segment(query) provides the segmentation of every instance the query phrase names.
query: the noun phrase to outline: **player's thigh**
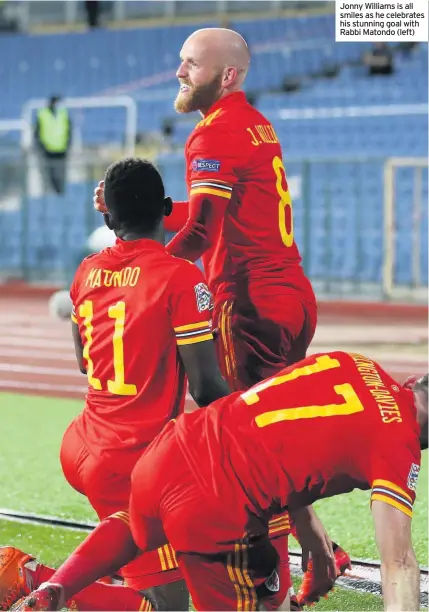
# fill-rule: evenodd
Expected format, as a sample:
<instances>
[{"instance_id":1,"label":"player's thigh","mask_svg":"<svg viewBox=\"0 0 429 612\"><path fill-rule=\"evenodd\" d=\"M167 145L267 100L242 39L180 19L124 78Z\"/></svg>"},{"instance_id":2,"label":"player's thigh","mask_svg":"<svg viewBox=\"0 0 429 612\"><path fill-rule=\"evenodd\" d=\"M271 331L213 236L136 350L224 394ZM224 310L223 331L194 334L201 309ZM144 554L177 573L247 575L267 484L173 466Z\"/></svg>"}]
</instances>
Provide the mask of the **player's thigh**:
<instances>
[{"instance_id":1,"label":"player's thigh","mask_svg":"<svg viewBox=\"0 0 429 612\"><path fill-rule=\"evenodd\" d=\"M177 563L175 553L171 545L167 543L158 549L144 553L135 558L132 562L121 568L120 573L129 587L147 594L150 600L161 606L159 609L179 610L189 608L183 608L186 592L183 593L184 588L182 576ZM176 584L181 582L181 586Z\"/></svg>"},{"instance_id":2,"label":"player's thigh","mask_svg":"<svg viewBox=\"0 0 429 612\"><path fill-rule=\"evenodd\" d=\"M60 452L60 459L64 475L71 486L87 497L91 505L101 520L114 513L128 508L131 484L131 468L128 464L130 460L95 455L90 452L79 432L75 421L73 421L64 434ZM131 457L131 464L134 465L135 459Z\"/></svg>"},{"instance_id":3,"label":"player's thigh","mask_svg":"<svg viewBox=\"0 0 429 612\"><path fill-rule=\"evenodd\" d=\"M317 324L317 307L315 303L309 302L303 302L302 304L304 316L300 332L295 337L290 338L286 335L285 342L285 346L284 351L287 355L288 359L288 365L298 362L306 357L307 350L311 343L315 333Z\"/></svg>"},{"instance_id":4,"label":"player's thigh","mask_svg":"<svg viewBox=\"0 0 429 612\"><path fill-rule=\"evenodd\" d=\"M279 589L272 599L271 604L277 606L270 609L276 609L280 607L292 590L292 582L290 568L288 546L288 541L289 539L287 534L283 533L282 535L275 537L270 537L270 542L277 552L278 556L278 561L277 570L279 581Z\"/></svg>"},{"instance_id":5,"label":"player's thigh","mask_svg":"<svg viewBox=\"0 0 429 612\"><path fill-rule=\"evenodd\" d=\"M90 454L77 429L75 421L73 421L68 427L63 436L60 452L60 461L64 476L70 485L81 494L86 495L84 488L84 472L86 463L90 458Z\"/></svg>"},{"instance_id":6,"label":"player's thigh","mask_svg":"<svg viewBox=\"0 0 429 612\"><path fill-rule=\"evenodd\" d=\"M130 475L125 474L112 471L112 466L94 458L88 463L84 476L84 484L88 500L101 520L117 512L127 510L129 503L130 487Z\"/></svg>"},{"instance_id":7,"label":"player's thigh","mask_svg":"<svg viewBox=\"0 0 429 612\"><path fill-rule=\"evenodd\" d=\"M256 545L249 546L240 541L231 546L231 550L225 554L207 555L182 553L177 555L179 566L188 586L194 607L198 610L257 610L261 605L267 610L276 610L284 600L288 592L281 587L277 571L278 558L275 550L265 538Z\"/></svg>"},{"instance_id":8,"label":"player's thigh","mask_svg":"<svg viewBox=\"0 0 429 612\"><path fill-rule=\"evenodd\" d=\"M314 332L309 322L313 323L313 310L310 318L306 306L297 293L285 296L279 296L277 300L269 300L255 304L243 304L236 301L227 301L217 304L215 312L215 323L217 331L216 344L219 362L223 374L233 390L244 390L266 378L276 374L279 370L296 361L295 355L302 352L301 347L305 346L302 358Z\"/></svg>"}]
</instances>

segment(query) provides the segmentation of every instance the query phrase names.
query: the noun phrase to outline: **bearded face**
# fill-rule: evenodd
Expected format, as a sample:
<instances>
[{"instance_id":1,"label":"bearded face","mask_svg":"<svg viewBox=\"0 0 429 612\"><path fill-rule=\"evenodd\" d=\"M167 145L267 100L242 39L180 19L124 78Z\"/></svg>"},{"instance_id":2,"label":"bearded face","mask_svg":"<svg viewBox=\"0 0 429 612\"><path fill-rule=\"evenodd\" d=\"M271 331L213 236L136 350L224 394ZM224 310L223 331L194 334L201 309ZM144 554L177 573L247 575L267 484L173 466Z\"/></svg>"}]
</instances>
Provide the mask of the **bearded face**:
<instances>
[{"instance_id":1,"label":"bearded face","mask_svg":"<svg viewBox=\"0 0 429 612\"><path fill-rule=\"evenodd\" d=\"M207 83L193 84L190 78L180 78L180 89L175 101L174 106L177 113L188 113L200 110L207 110L219 99L221 91L222 74L219 73Z\"/></svg>"}]
</instances>

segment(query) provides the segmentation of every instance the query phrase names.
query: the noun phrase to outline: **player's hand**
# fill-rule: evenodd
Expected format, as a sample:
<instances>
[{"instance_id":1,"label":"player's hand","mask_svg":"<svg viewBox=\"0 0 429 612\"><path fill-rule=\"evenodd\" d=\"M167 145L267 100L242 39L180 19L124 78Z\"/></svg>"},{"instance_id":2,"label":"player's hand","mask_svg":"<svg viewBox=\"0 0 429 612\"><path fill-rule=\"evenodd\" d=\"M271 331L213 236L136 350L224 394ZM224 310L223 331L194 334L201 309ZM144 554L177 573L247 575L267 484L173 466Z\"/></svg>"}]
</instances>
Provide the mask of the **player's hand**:
<instances>
[{"instance_id":1,"label":"player's hand","mask_svg":"<svg viewBox=\"0 0 429 612\"><path fill-rule=\"evenodd\" d=\"M319 534L312 534L311 543L307 544L302 550L302 568L305 572L309 567L309 563L312 570L314 583L321 586L320 590L325 593L332 589L338 574L336 566L332 543L328 535L324 532Z\"/></svg>"},{"instance_id":2,"label":"player's hand","mask_svg":"<svg viewBox=\"0 0 429 612\"><path fill-rule=\"evenodd\" d=\"M107 210L104 198L104 181L102 180L95 189L93 198L94 208L99 212L103 213L107 213Z\"/></svg>"},{"instance_id":3,"label":"player's hand","mask_svg":"<svg viewBox=\"0 0 429 612\"><path fill-rule=\"evenodd\" d=\"M332 542L324 528L321 522L312 508L301 508L297 513L293 513L292 517L295 522L299 542L302 548L302 570L305 572L310 564L313 574L313 579L316 584L324 585L322 590L326 593L332 588L338 575L333 548Z\"/></svg>"}]
</instances>

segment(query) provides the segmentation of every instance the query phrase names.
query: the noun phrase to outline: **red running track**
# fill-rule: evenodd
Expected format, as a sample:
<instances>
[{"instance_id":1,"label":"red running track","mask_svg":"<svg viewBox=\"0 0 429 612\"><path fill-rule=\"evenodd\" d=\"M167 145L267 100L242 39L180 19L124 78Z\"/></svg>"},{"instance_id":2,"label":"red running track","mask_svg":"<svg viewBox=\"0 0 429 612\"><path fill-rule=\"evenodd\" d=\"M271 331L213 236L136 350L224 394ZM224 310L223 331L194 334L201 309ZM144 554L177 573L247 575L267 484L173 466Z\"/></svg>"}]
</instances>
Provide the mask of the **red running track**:
<instances>
[{"instance_id":1,"label":"red running track","mask_svg":"<svg viewBox=\"0 0 429 612\"><path fill-rule=\"evenodd\" d=\"M52 319L48 314L47 297L19 296L0 298L0 390L29 394L83 399L86 391L86 378L77 370L69 322ZM310 352L340 349L361 352L377 360L396 378L401 382L412 373L424 373L427 369L427 327L424 310L419 310L416 317L406 306L402 315L395 313L389 317L375 309L372 318L367 315L361 317L359 309L335 308L327 311L322 305L318 330Z\"/></svg>"}]
</instances>

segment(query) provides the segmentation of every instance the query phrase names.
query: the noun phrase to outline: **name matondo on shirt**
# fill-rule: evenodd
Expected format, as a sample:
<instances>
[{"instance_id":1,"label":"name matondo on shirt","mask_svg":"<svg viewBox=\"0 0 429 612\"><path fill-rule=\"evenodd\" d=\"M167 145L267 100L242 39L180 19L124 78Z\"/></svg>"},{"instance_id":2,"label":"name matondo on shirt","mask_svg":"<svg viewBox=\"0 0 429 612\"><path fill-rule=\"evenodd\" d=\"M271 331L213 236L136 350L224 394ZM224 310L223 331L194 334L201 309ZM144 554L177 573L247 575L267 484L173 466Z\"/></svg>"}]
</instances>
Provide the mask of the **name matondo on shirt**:
<instances>
[{"instance_id":1,"label":"name matondo on shirt","mask_svg":"<svg viewBox=\"0 0 429 612\"><path fill-rule=\"evenodd\" d=\"M127 267L119 271L113 271L104 269L92 268L88 274L84 285L94 288L103 286L106 287L127 287L125 286L133 287L137 285L140 273L140 267Z\"/></svg>"},{"instance_id":2,"label":"name matondo on shirt","mask_svg":"<svg viewBox=\"0 0 429 612\"><path fill-rule=\"evenodd\" d=\"M355 362L358 370L364 382L369 389L375 400L379 408L383 423L402 422L401 414L396 401L382 381L374 362L359 354L350 354Z\"/></svg>"}]
</instances>

